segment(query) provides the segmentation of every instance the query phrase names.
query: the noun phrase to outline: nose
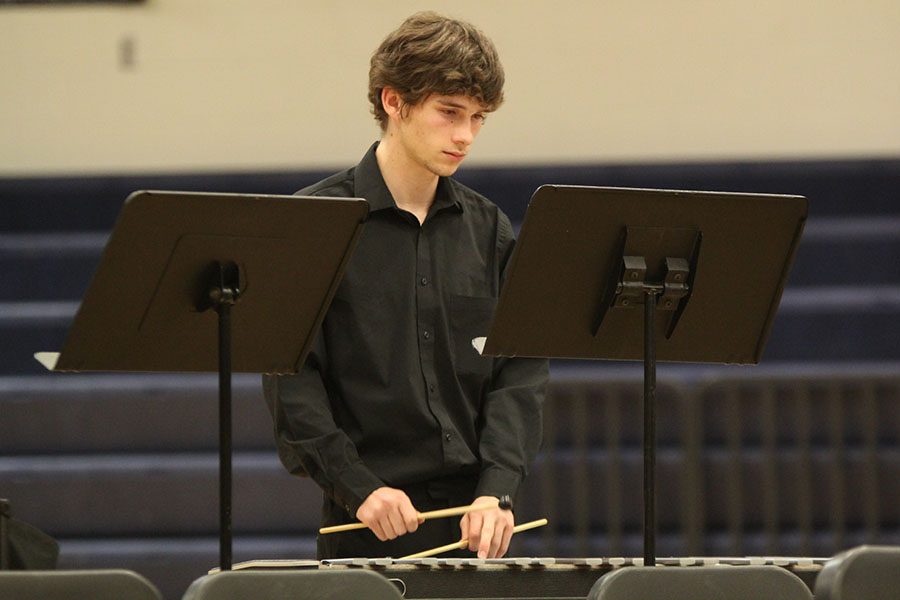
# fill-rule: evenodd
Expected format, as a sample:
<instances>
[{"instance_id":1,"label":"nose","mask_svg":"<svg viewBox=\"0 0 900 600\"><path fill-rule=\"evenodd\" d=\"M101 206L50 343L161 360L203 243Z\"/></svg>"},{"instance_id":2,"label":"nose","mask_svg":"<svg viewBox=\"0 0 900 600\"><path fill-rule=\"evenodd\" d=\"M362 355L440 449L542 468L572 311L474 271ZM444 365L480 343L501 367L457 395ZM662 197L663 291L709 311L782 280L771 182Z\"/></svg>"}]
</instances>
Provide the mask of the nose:
<instances>
[{"instance_id":1,"label":"nose","mask_svg":"<svg viewBox=\"0 0 900 600\"><path fill-rule=\"evenodd\" d=\"M461 123L454 127L453 134L453 141L455 144L466 145L466 146L472 143L475 137L475 133L473 124L469 122Z\"/></svg>"}]
</instances>

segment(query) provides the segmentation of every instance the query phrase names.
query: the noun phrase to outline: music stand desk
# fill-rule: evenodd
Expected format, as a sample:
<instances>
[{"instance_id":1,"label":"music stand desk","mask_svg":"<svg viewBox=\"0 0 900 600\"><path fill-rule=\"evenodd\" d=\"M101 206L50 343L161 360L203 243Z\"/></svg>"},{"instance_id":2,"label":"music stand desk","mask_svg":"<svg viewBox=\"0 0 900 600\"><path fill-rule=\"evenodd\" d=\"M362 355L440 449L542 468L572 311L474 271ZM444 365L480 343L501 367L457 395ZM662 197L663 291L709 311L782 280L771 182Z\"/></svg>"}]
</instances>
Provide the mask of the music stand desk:
<instances>
[{"instance_id":1,"label":"music stand desk","mask_svg":"<svg viewBox=\"0 0 900 600\"><path fill-rule=\"evenodd\" d=\"M219 372L221 567L229 570L231 561L231 372L294 373L300 368L328 308L368 214L368 203L361 199L157 191L139 191L129 196L119 215L100 262L59 353L36 353L36 358L53 371Z\"/></svg>"},{"instance_id":2,"label":"music stand desk","mask_svg":"<svg viewBox=\"0 0 900 600\"><path fill-rule=\"evenodd\" d=\"M653 413L656 361L743 364L757 364L762 356L807 217L807 200L801 196L550 185L538 188L529 204L484 350L487 355L644 361L645 563L654 563L653 465L655 458L655 422Z\"/></svg>"}]
</instances>

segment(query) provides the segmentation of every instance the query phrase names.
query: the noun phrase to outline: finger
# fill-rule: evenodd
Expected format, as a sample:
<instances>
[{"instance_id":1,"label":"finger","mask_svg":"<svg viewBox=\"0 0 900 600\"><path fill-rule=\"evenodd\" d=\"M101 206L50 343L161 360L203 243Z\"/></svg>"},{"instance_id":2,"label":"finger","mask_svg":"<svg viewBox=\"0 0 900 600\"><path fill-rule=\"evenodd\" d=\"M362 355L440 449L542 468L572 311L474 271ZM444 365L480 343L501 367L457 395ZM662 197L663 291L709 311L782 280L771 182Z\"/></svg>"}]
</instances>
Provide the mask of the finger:
<instances>
[{"instance_id":1,"label":"finger","mask_svg":"<svg viewBox=\"0 0 900 600\"><path fill-rule=\"evenodd\" d=\"M482 527L480 534L480 540L477 547L477 554L478 558L483 559L488 557L490 552L494 531L494 525L493 521L486 521Z\"/></svg>"},{"instance_id":2,"label":"finger","mask_svg":"<svg viewBox=\"0 0 900 600\"><path fill-rule=\"evenodd\" d=\"M492 538L491 537L490 547L488 555L488 558L498 558L500 555L500 549L502 545L506 527L505 521L499 518L496 523Z\"/></svg>"},{"instance_id":3,"label":"finger","mask_svg":"<svg viewBox=\"0 0 900 600\"><path fill-rule=\"evenodd\" d=\"M464 537L469 539L468 549L473 552L477 551L479 546L484 522L483 515L479 514L471 513L468 525L468 530L464 532Z\"/></svg>"},{"instance_id":4,"label":"finger","mask_svg":"<svg viewBox=\"0 0 900 600\"><path fill-rule=\"evenodd\" d=\"M418 511L413 506L411 502L401 503L399 508L401 517L404 523L405 529L407 533L416 531L421 522Z\"/></svg>"},{"instance_id":5,"label":"finger","mask_svg":"<svg viewBox=\"0 0 900 600\"><path fill-rule=\"evenodd\" d=\"M406 525L403 517L399 509L395 509L390 511L386 517L394 534L394 538L407 533Z\"/></svg>"},{"instance_id":6,"label":"finger","mask_svg":"<svg viewBox=\"0 0 900 600\"><path fill-rule=\"evenodd\" d=\"M497 558L501 558L507 554L511 541L514 532L512 526L510 526L505 528L503 533L502 538L501 544L497 554Z\"/></svg>"},{"instance_id":7,"label":"finger","mask_svg":"<svg viewBox=\"0 0 900 600\"><path fill-rule=\"evenodd\" d=\"M375 520L368 526L373 532L379 540L383 542L389 539L379 521Z\"/></svg>"},{"instance_id":8,"label":"finger","mask_svg":"<svg viewBox=\"0 0 900 600\"><path fill-rule=\"evenodd\" d=\"M487 544L487 554L485 558L495 558L498 550L502 541L503 530L506 523L504 519L495 515L490 515L495 518L492 519L493 529L491 535L484 540Z\"/></svg>"},{"instance_id":9,"label":"finger","mask_svg":"<svg viewBox=\"0 0 900 600\"><path fill-rule=\"evenodd\" d=\"M368 512L362 510L357 513L357 518L371 530L380 541L385 541L388 539L380 521Z\"/></svg>"},{"instance_id":10,"label":"finger","mask_svg":"<svg viewBox=\"0 0 900 600\"><path fill-rule=\"evenodd\" d=\"M392 514L391 513L387 513L380 518L379 521L388 539L394 539L399 535L396 530L393 523L391 518Z\"/></svg>"}]
</instances>

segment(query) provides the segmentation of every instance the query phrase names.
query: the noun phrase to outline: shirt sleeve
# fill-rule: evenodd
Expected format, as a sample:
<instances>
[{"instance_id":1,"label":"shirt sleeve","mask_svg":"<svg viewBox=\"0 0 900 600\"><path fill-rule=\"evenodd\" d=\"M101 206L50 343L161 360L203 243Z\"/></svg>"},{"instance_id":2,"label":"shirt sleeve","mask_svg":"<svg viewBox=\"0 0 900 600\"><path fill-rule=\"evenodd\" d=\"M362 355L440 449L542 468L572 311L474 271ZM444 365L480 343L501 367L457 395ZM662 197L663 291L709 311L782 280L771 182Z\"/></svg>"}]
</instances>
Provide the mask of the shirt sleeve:
<instances>
[{"instance_id":1,"label":"shirt sleeve","mask_svg":"<svg viewBox=\"0 0 900 600\"><path fill-rule=\"evenodd\" d=\"M285 467L292 473L312 477L323 491L350 514L354 515L362 503L373 490L386 485L362 463L353 441L335 423L322 373L324 369L325 350L320 335L299 373L288 375L263 375L263 389L265 398L273 417L279 456Z\"/></svg>"},{"instance_id":2,"label":"shirt sleeve","mask_svg":"<svg viewBox=\"0 0 900 600\"><path fill-rule=\"evenodd\" d=\"M500 357L494 359L492 385L483 405L482 424L480 439L481 473L475 497L487 495L499 497L505 494L515 497L532 461L540 448L542 436L542 408L549 379L549 360L540 358ZM507 217L500 212L497 234L498 279L502 281L515 243L512 227Z\"/></svg>"}]
</instances>

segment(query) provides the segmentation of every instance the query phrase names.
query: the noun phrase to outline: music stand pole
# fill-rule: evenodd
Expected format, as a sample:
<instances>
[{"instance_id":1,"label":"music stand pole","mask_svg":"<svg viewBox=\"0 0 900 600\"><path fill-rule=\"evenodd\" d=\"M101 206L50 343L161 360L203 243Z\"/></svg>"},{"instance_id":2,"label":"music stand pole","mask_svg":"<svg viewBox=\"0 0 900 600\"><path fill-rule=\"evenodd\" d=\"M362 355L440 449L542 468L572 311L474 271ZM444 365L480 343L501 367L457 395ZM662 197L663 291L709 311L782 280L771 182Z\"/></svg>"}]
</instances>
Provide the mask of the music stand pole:
<instances>
[{"instance_id":1,"label":"music stand pole","mask_svg":"<svg viewBox=\"0 0 900 600\"><path fill-rule=\"evenodd\" d=\"M218 319L219 430L219 512L220 546L220 570L231 570L232 558L232 401L231 307L239 300L241 290L240 271L236 263L215 261L210 266L210 283L206 297L202 298L197 308L202 311L212 308L216 311Z\"/></svg>"},{"instance_id":2,"label":"music stand pole","mask_svg":"<svg viewBox=\"0 0 900 600\"><path fill-rule=\"evenodd\" d=\"M231 329L231 304L235 301L224 299L232 295L225 293L221 301L217 302L219 347L218 351L219 369L219 442L220 518L220 569L230 571L232 560L232 406Z\"/></svg>"},{"instance_id":3,"label":"music stand pole","mask_svg":"<svg viewBox=\"0 0 900 600\"><path fill-rule=\"evenodd\" d=\"M230 571L232 560L232 464L231 442L232 426L231 403L231 385L232 379L230 345L230 304L224 303L218 306L217 310L219 318L219 404L220 438L219 472L220 480L220 569Z\"/></svg>"},{"instance_id":4,"label":"music stand pole","mask_svg":"<svg viewBox=\"0 0 900 600\"><path fill-rule=\"evenodd\" d=\"M643 442L644 513L644 566L655 566L655 532L656 528L655 505L656 422L655 416L656 368L655 333L656 292L648 289L645 294L644 311L644 351Z\"/></svg>"}]
</instances>

